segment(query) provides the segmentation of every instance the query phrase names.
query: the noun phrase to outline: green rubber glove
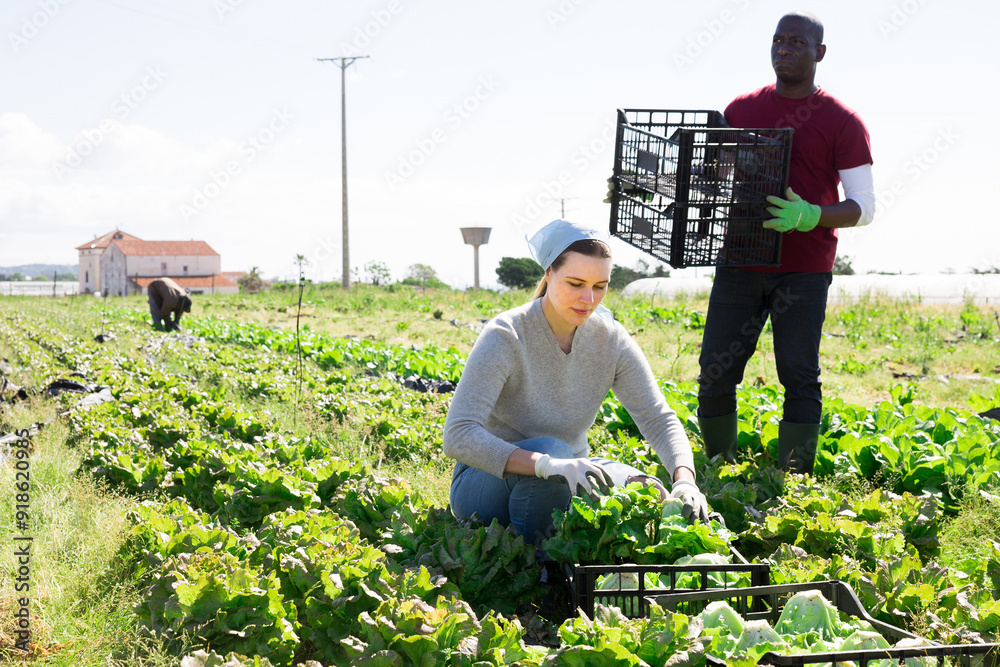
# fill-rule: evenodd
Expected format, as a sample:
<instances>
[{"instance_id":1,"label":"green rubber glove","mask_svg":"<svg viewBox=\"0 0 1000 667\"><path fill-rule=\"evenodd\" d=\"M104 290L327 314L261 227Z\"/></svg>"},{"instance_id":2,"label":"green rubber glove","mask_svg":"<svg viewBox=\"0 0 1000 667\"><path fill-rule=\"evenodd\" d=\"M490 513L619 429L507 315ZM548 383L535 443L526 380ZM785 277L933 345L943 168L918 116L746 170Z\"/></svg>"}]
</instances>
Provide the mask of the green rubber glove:
<instances>
[{"instance_id":1,"label":"green rubber glove","mask_svg":"<svg viewBox=\"0 0 1000 667\"><path fill-rule=\"evenodd\" d=\"M786 192L787 200L774 196L768 196L766 201L775 205L767 209L775 218L762 222L765 228L774 229L780 232L786 232L794 230L805 232L809 231L816 227L819 222L821 214L821 208L805 201L789 187Z\"/></svg>"}]
</instances>

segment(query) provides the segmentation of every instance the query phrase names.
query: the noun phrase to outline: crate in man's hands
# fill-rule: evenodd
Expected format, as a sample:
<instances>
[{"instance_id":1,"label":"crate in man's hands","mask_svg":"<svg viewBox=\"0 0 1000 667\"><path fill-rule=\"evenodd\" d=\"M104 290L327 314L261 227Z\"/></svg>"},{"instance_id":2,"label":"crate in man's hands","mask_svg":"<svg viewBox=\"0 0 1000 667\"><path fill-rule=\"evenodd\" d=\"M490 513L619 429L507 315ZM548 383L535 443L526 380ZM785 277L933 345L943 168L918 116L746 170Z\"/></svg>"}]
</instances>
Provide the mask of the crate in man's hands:
<instances>
[{"instance_id":1,"label":"crate in man's hands","mask_svg":"<svg viewBox=\"0 0 1000 667\"><path fill-rule=\"evenodd\" d=\"M792 129L730 129L719 111L618 109L618 116L610 227L611 234L677 268L696 266L774 266L780 263L781 233L762 227L762 222L772 217L766 210L768 195L785 197L790 161Z\"/></svg>"}]
</instances>

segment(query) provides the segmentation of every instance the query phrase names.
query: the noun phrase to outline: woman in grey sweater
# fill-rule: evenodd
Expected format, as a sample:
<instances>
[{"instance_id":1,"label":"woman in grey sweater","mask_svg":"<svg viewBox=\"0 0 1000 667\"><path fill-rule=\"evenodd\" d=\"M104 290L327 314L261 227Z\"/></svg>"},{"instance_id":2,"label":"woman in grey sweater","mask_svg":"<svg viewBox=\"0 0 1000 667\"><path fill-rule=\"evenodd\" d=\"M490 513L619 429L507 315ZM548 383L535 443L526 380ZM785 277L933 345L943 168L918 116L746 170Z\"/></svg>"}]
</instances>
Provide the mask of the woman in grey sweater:
<instances>
[{"instance_id":1,"label":"woman in grey sweater","mask_svg":"<svg viewBox=\"0 0 1000 667\"><path fill-rule=\"evenodd\" d=\"M673 497L683 500L688 519L707 521L707 502L696 486L691 445L676 414L666 403L644 355L625 330L600 303L607 290L612 266L608 234L558 219L542 228L529 242L534 257L546 271L531 302L499 314L484 327L469 356L446 418L443 440L444 453L456 461L450 495L452 510L461 519L477 514L481 520L511 524L529 542L538 545L552 530L552 509L566 509L572 494L636 480L654 484L667 494L660 482L629 465L591 456L587 434L609 390L613 390L671 475Z\"/></svg>"}]
</instances>

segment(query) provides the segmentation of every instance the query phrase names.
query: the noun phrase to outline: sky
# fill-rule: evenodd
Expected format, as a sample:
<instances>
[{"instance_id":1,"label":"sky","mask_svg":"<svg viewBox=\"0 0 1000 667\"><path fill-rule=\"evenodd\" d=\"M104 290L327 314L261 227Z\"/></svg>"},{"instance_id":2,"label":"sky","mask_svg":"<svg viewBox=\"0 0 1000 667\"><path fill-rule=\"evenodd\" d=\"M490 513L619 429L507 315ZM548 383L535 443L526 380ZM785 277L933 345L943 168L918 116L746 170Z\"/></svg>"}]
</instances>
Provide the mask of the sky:
<instances>
[{"instance_id":1,"label":"sky","mask_svg":"<svg viewBox=\"0 0 1000 667\"><path fill-rule=\"evenodd\" d=\"M5 0L0 9L0 266L77 263L76 246L117 228L146 240L204 240L221 254L223 271L259 269L265 277L296 278L296 256L306 256L305 275L313 280L340 281L342 274L341 68L323 57L363 56L345 69L350 267L366 281L366 266L380 262L396 281L415 264L429 265L447 284L463 289L473 284L473 248L462 243L461 227L491 227L489 242L480 247L480 285L497 288L495 269L502 257L528 257L525 236L559 216L598 227L607 225L611 207L603 202L613 163L616 108L723 109L733 97L774 81L769 59L770 38L780 15L791 10L814 12L826 26L827 55L817 68L817 83L861 114L871 134L878 211L872 226L841 232L840 251L858 272L957 273L1000 266L1000 222L991 196L997 188L1000 134L990 126L1000 115L1000 52L994 44L1000 4L984 1L866 0L775 2L768 0L492 0ZM614 263L629 267L657 260L614 239Z\"/></svg>"}]
</instances>

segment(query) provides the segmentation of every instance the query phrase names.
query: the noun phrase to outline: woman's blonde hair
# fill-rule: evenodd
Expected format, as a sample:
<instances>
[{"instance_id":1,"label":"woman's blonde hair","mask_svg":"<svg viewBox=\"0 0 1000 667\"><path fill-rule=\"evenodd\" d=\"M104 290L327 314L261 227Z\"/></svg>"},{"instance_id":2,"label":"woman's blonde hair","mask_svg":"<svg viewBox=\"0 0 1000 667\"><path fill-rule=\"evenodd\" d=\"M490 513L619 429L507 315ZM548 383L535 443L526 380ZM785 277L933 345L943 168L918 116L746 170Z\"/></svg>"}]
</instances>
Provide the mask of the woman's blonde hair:
<instances>
[{"instance_id":1,"label":"woman's blonde hair","mask_svg":"<svg viewBox=\"0 0 1000 667\"><path fill-rule=\"evenodd\" d=\"M561 253L554 259L549 268L553 271L558 271L565 262L568 252L576 252L588 256L603 259L611 259L611 253L610 248L603 242L593 239L581 239L571 244ZM547 290L547 279L545 274L543 274L530 300L535 300L544 296Z\"/></svg>"}]
</instances>

